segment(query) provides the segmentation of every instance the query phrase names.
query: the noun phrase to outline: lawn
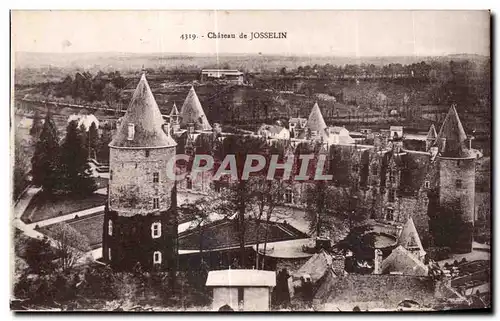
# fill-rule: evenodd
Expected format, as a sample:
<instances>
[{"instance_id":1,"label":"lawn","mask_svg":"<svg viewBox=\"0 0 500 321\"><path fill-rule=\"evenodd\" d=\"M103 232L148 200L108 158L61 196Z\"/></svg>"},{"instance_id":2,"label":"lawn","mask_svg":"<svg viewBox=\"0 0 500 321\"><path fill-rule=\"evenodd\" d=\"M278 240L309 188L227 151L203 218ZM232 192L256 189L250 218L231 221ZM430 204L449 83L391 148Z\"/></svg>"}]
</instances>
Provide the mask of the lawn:
<instances>
[{"instance_id":1,"label":"lawn","mask_svg":"<svg viewBox=\"0 0 500 321\"><path fill-rule=\"evenodd\" d=\"M29 223L38 222L47 219L71 213L77 211L88 209L99 206L104 205L106 201L107 195L93 194L84 198L77 198L66 196L53 196L49 198L43 194L37 194L31 201L21 218L24 222Z\"/></svg>"},{"instance_id":2,"label":"lawn","mask_svg":"<svg viewBox=\"0 0 500 321\"><path fill-rule=\"evenodd\" d=\"M104 214L101 212L83 218L67 221L65 222L83 235L87 237L89 241L89 245L92 250L96 249L102 246L102 237L103 229L102 229ZM54 225L49 225L39 229L40 232L46 234L50 237L50 227Z\"/></svg>"}]
</instances>

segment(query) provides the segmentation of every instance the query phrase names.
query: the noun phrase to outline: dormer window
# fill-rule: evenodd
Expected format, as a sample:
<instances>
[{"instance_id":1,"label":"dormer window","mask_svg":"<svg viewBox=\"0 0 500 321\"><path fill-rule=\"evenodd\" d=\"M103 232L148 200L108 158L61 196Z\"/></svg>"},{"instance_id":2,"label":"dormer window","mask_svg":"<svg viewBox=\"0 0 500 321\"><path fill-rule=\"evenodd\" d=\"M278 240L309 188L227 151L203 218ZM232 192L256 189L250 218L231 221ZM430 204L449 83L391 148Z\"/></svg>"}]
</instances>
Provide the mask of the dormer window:
<instances>
[{"instance_id":1,"label":"dormer window","mask_svg":"<svg viewBox=\"0 0 500 321\"><path fill-rule=\"evenodd\" d=\"M152 238L157 238L161 237L161 224L160 222L156 222L152 224L151 228L151 232Z\"/></svg>"},{"instance_id":2,"label":"dormer window","mask_svg":"<svg viewBox=\"0 0 500 321\"><path fill-rule=\"evenodd\" d=\"M135 125L133 123L129 123L128 126L128 135L127 140L132 140L134 139L135 131Z\"/></svg>"}]
</instances>

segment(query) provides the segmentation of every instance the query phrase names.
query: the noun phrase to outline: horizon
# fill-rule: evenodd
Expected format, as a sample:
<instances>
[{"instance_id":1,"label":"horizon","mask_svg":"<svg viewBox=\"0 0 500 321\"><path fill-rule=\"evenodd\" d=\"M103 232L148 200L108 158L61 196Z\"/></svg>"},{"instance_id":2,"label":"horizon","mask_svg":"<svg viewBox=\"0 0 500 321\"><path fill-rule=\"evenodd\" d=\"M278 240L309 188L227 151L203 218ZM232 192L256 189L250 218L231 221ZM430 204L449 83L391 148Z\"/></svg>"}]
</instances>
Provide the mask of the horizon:
<instances>
[{"instance_id":1,"label":"horizon","mask_svg":"<svg viewBox=\"0 0 500 321\"><path fill-rule=\"evenodd\" d=\"M454 56L478 56L486 58L492 56L489 54L483 54L467 52L452 53L434 54L404 55L360 55L356 56L350 55L334 55L327 53L296 54L292 53L256 53L234 52L226 52L212 53L208 52L204 53L188 52L136 52L130 51L126 52L118 51L90 51L72 52L28 51L15 51L14 54L41 54L64 55L82 55L87 54L104 55L121 54L125 55L148 56L166 55L173 56L181 55L188 56L258 56L273 56L296 57L306 57L310 56L317 57L327 57L350 58L388 58L395 57L399 58L404 57L415 57L428 58Z\"/></svg>"}]
</instances>

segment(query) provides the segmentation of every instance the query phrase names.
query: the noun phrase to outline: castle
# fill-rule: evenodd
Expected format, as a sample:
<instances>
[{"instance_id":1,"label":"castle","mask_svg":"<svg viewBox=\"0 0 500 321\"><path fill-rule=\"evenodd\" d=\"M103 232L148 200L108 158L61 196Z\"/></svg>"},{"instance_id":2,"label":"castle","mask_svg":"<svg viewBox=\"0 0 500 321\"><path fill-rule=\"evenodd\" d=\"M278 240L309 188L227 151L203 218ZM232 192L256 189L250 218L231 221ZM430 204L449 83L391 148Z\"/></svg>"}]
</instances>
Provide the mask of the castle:
<instances>
[{"instance_id":1,"label":"castle","mask_svg":"<svg viewBox=\"0 0 500 321\"><path fill-rule=\"evenodd\" d=\"M330 174L335 178L329 183L335 188L349 189L358 201L367 204L370 209L367 219L398 231L411 217L425 247L435 246L451 248L456 253L471 252L474 220L475 168L476 155L470 145L470 138L466 135L455 108L451 107L438 133L432 125L427 136L425 151L406 150L403 145L404 139L400 130L389 131L375 136L373 145L359 145L345 136L339 141L341 129L326 125L319 107L316 103L308 119L290 119L290 135L285 139L264 137L254 134L270 143L281 141L286 153L296 153L301 147L312 142L323 146L319 151L327 154ZM163 119L144 75L143 74L128 109L110 146L110 171L109 194L103 229L103 258L113 266L123 268L131 267L137 262L146 267L169 268L174 257L177 228L176 207L176 192L178 188L202 192L218 188L210 179L210 173L203 173L198 181L192 181L189 175L182 181L175 183L167 179L165 164L177 153L192 155L211 148L232 134L222 132L218 124L210 124L192 86L180 111L174 105L166 123ZM300 206L305 186L312 183L289 182L289 186L283 191L285 203Z\"/></svg>"}]
</instances>

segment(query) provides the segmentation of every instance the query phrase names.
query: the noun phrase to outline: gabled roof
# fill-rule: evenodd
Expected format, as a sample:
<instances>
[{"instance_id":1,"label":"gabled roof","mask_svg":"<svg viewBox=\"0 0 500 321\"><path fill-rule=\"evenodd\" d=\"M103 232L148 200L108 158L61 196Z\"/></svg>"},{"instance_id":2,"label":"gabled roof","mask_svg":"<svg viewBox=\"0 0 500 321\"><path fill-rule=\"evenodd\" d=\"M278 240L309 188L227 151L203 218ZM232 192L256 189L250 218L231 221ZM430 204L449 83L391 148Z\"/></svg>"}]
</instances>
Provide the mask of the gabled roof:
<instances>
[{"instance_id":1,"label":"gabled roof","mask_svg":"<svg viewBox=\"0 0 500 321\"><path fill-rule=\"evenodd\" d=\"M402 246L401 245L394 249L391 253L386 259L384 259L381 265L381 270L382 274L388 274L391 272L400 272L404 275L423 276L428 276L428 269L426 265L422 262L414 255Z\"/></svg>"},{"instance_id":2,"label":"gabled roof","mask_svg":"<svg viewBox=\"0 0 500 321\"><path fill-rule=\"evenodd\" d=\"M437 134L435 129L434 124L432 124L427 134L427 137L426 138L430 140L435 140L437 138Z\"/></svg>"},{"instance_id":3,"label":"gabled roof","mask_svg":"<svg viewBox=\"0 0 500 321\"><path fill-rule=\"evenodd\" d=\"M438 144L439 150L442 156L447 157L456 157L458 158L471 157L470 153L466 145L467 136L465 132L456 110L452 105L448 112L439 132L438 137L436 143ZM441 138L445 138L446 140L444 148L443 149Z\"/></svg>"},{"instance_id":4,"label":"gabled roof","mask_svg":"<svg viewBox=\"0 0 500 321\"><path fill-rule=\"evenodd\" d=\"M324 130L328 127L327 126L325 122L320 109L317 103L315 103L310 114L306 125L311 131L315 131L320 135L326 131Z\"/></svg>"},{"instance_id":5,"label":"gabled roof","mask_svg":"<svg viewBox=\"0 0 500 321\"><path fill-rule=\"evenodd\" d=\"M321 252L315 254L303 265L293 274L296 277L300 277L304 275L309 275L311 278L311 282L315 283L323 277L327 271L327 270L332 268L332 264L333 260L332 256L323 250L319 251Z\"/></svg>"},{"instance_id":6,"label":"gabled roof","mask_svg":"<svg viewBox=\"0 0 500 321\"><path fill-rule=\"evenodd\" d=\"M398 245L402 246L408 250L412 250L417 249L425 253L419 235L415 226L412 218L410 217L405 224L401 233L398 240Z\"/></svg>"},{"instance_id":7,"label":"gabled roof","mask_svg":"<svg viewBox=\"0 0 500 321\"><path fill-rule=\"evenodd\" d=\"M194 123L196 129L201 130L213 130L207 119L203 109L196 93L192 86L181 108L180 117L181 115L181 119L180 126L186 126L190 123Z\"/></svg>"},{"instance_id":8,"label":"gabled roof","mask_svg":"<svg viewBox=\"0 0 500 321\"><path fill-rule=\"evenodd\" d=\"M178 116L179 114L179 112L176 106L175 101L172 108L172 109L169 115L172 116Z\"/></svg>"},{"instance_id":9,"label":"gabled roof","mask_svg":"<svg viewBox=\"0 0 500 321\"><path fill-rule=\"evenodd\" d=\"M342 276L338 276L329 270L320 282L319 287L314 296L314 302L317 304L323 304L325 309L334 310L349 306L351 312L353 307L357 305L363 309L383 308L396 309L398 303L404 300L413 300L425 305L431 304L437 301L434 295L434 284L430 277L394 275L372 275L350 274ZM318 309L322 309L320 305Z\"/></svg>"},{"instance_id":10,"label":"gabled roof","mask_svg":"<svg viewBox=\"0 0 500 321\"><path fill-rule=\"evenodd\" d=\"M198 250L200 246L200 236L202 246L204 251L211 251L235 248L239 247L238 224L237 220L225 218L225 219L209 223L203 226L203 234L201 237L199 228L191 229L179 234L178 241L180 250ZM270 222L269 223L264 220L258 221L254 219L248 219L245 223L245 246L252 246L258 242L262 244L265 240L265 235L264 230L268 229L268 243L296 239L307 238L307 235L303 233L286 223Z\"/></svg>"},{"instance_id":11,"label":"gabled roof","mask_svg":"<svg viewBox=\"0 0 500 321\"><path fill-rule=\"evenodd\" d=\"M172 147L177 145L175 141L163 131L162 126L164 122L163 118L144 74L143 74L135 90L130 103L126 112L122 118L121 123L112 141L109 145L111 147L132 147L130 148L149 147L153 148L162 147ZM132 140L128 140L128 130L129 124L134 124L134 136Z\"/></svg>"}]
</instances>

